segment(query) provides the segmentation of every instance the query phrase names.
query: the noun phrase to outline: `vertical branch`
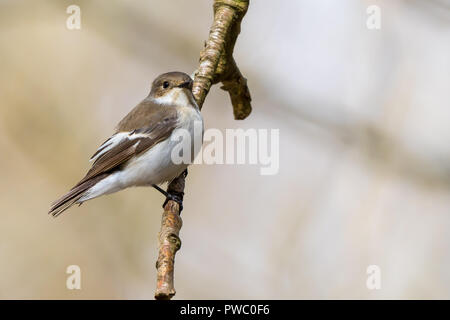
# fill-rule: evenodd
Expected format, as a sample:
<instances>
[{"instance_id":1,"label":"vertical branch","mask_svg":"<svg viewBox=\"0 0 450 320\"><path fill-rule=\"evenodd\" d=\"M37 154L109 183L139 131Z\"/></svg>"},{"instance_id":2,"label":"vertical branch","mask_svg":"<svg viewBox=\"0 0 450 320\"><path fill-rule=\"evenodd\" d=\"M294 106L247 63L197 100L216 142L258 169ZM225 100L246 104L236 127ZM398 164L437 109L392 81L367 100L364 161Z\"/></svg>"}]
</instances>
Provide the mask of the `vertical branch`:
<instances>
[{"instance_id":1,"label":"vertical branch","mask_svg":"<svg viewBox=\"0 0 450 320\"><path fill-rule=\"evenodd\" d=\"M251 113L251 99L246 79L242 75L236 64L232 55L235 43L240 31L240 23L248 8L249 0L214 0L214 21L210 30L209 38L200 54L200 63L195 76L192 91L200 110L212 85L220 82L224 85L221 88L229 92L235 119L244 119ZM154 298L159 300L170 299L176 294L174 286L174 267L175 255L181 246L179 234L182 224L178 204L170 199L164 208L159 236L159 253L156 265L157 271L157 286ZM182 174L169 184L167 191L183 195L185 183L185 174Z\"/></svg>"},{"instance_id":2,"label":"vertical branch","mask_svg":"<svg viewBox=\"0 0 450 320\"><path fill-rule=\"evenodd\" d=\"M162 300L166 300L170 299L175 295L174 280L174 265L175 255L181 246L181 241L179 237L179 232L182 226L182 220L179 214L179 204L174 201L168 201L164 208L164 212L162 216L161 229L159 235L159 256L156 264L157 272L157 286L155 294L155 299ZM185 183L185 175L182 174L171 182L168 188L167 192L177 192L182 195L183 195Z\"/></svg>"}]
</instances>

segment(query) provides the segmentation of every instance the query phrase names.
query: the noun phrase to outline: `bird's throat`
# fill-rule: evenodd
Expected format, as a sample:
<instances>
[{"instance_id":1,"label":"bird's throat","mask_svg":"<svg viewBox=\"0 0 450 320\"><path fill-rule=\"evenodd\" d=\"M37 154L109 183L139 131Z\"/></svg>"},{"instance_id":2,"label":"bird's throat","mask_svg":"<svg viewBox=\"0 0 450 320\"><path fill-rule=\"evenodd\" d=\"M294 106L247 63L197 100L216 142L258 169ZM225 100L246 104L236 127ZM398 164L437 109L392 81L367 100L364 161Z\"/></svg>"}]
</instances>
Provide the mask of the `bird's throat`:
<instances>
[{"instance_id":1,"label":"bird's throat","mask_svg":"<svg viewBox=\"0 0 450 320\"><path fill-rule=\"evenodd\" d=\"M192 95L186 88L173 88L163 96L157 97L152 99L155 103L163 105L183 107L195 107L196 105Z\"/></svg>"}]
</instances>

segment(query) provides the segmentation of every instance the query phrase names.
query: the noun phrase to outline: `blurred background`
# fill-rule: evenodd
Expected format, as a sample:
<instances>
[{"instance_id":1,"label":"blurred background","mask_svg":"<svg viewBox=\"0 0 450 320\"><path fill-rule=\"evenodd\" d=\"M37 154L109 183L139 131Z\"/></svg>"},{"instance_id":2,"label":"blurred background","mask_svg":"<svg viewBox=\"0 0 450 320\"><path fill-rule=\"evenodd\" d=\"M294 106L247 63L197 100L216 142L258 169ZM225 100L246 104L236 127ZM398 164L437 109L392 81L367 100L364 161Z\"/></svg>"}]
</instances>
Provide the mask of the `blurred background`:
<instances>
[{"instance_id":1,"label":"blurred background","mask_svg":"<svg viewBox=\"0 0 450 320\"><path fill-rule=\"evenodd\" d=\"M252 0L235 47L235 59L248 80L253 100L253 113L245 121L234 121L228 94L214 86L203 107L206 128L259 128L280 130L280 169L278 175L261 176L256 165L192 165L187 182L181 237L183 245L176 257L176 299L375 299L450 298L450 1L438 0L410 0L282 1ZM113 130L117 122L149 93L151 81L162 72L177 70L190 73L197 68L199 54L212 22L212 1L115 0L79 1L0 0L0 254L0 299L153 299L155 284L158 235L164 198L152 188L134 188L88 202L55 219L47 215L50 203L68 190L89 168L88 159ZM81 267L81 290L66 289L66 267L73 264ZM73 3L81 7L81 30L66 29L67 7ZM375 4L381 8L381 30L368 30L366 8ZM378 265L381 270L381 290L367 290L367 266Z\"/></svg>"}]
</instances>

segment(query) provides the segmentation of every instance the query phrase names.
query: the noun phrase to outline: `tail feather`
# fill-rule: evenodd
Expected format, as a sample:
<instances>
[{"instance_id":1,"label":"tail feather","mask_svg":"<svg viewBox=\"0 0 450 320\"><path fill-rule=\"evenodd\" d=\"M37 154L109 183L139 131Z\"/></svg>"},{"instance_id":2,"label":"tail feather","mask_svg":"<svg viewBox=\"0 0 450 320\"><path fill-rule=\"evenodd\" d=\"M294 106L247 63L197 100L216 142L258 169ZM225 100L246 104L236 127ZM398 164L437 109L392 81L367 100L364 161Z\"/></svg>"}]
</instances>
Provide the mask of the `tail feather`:
<instances>
[{"instance_id":1,"label":"tail feather","mask_svg":"<svg viewBox=\"0 0 450 320\"><path fill-rule=\"evenodd\" d=\"M59 216L62 213L69 208L79 200L87 191L97 183L109 174L101 174L103 175L96 176L78 185L78 184L73 188L66 194L59 199L52 203L52 205L48 213L51 214L55 217Z\"/></svg>"}]
</instances>

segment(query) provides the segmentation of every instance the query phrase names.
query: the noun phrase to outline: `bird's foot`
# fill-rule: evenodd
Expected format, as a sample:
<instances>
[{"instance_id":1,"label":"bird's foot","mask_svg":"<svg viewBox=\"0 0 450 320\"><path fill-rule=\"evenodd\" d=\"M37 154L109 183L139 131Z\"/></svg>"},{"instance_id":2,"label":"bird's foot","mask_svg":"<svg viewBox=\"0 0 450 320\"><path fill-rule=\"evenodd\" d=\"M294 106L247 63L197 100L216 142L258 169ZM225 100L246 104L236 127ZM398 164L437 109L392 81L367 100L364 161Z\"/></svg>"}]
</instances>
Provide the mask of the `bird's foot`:
<instances>
[{"instance_id":1,"label":"bird's foot","mask_svg":"<svg viewBox=\"0 0 450 320\"><path fill-rule=\"evenodd\" d=\"M164 208L168 201L171 200L177 202L179 205L179 213L180 215L183 209L183 200L184 192L182 192L172 191L168 192L156 185L152 185L153 187L167 197L166 198L166 199L162 206Z\"/></svg>"},{"instance_id":2,"label":"bird's foot","mask_svg":"<svg viewBox=\"0 0 450 320\"><path fill-rule=\"evenodd\" d=\"M164 208L168 201L171 200L177 202L179 205L179 213L180 215L183 209L183 200L184 192L180 192L172 191L167 193L165 202L163 204L163 208Z\"/></svg>"}]
</instances>

